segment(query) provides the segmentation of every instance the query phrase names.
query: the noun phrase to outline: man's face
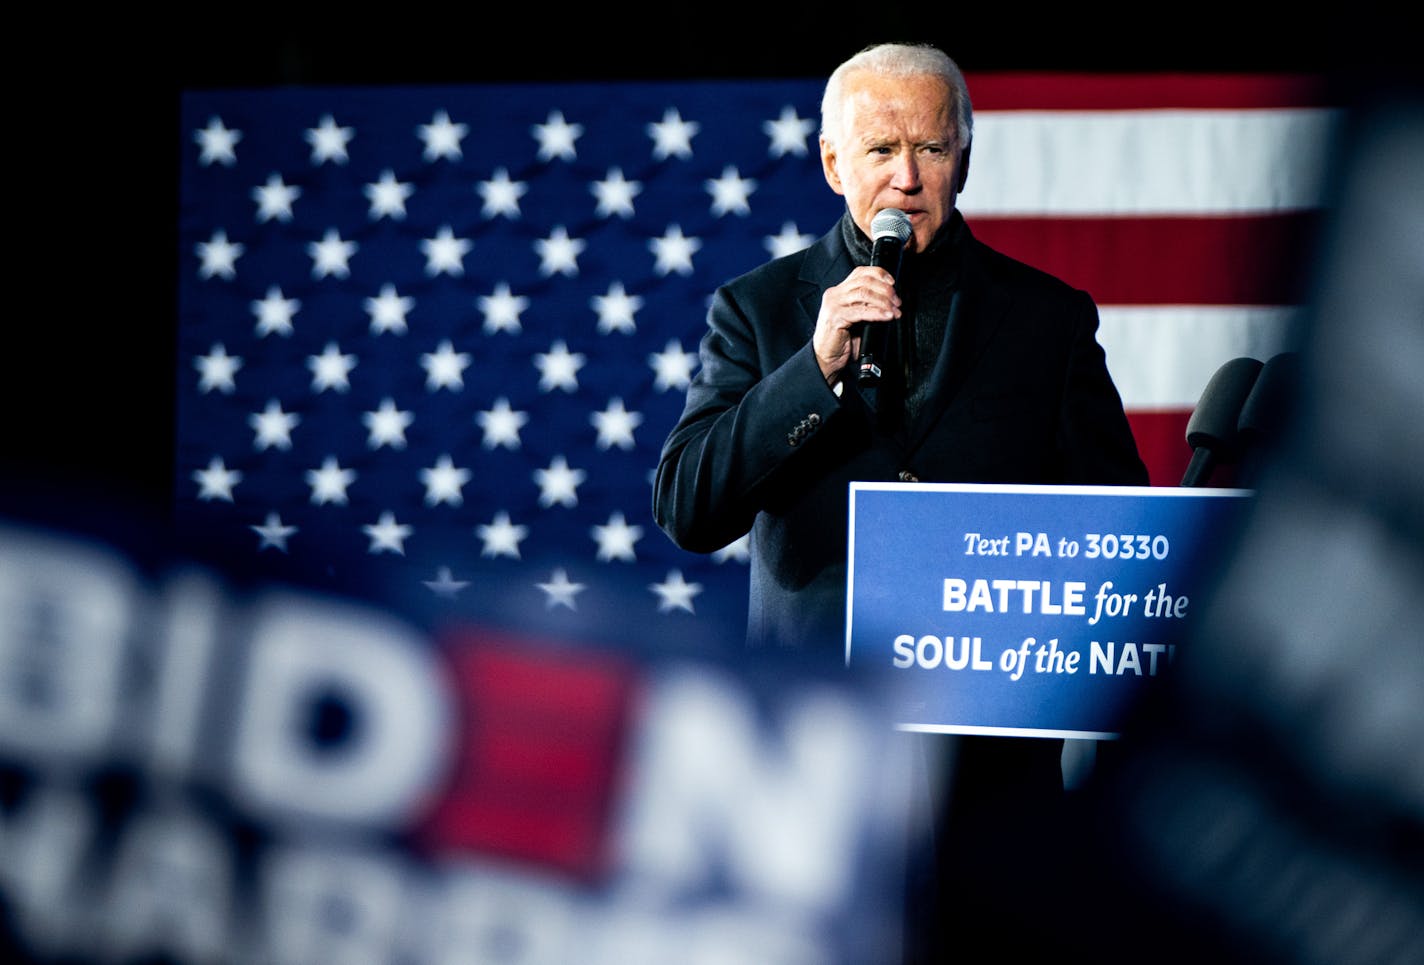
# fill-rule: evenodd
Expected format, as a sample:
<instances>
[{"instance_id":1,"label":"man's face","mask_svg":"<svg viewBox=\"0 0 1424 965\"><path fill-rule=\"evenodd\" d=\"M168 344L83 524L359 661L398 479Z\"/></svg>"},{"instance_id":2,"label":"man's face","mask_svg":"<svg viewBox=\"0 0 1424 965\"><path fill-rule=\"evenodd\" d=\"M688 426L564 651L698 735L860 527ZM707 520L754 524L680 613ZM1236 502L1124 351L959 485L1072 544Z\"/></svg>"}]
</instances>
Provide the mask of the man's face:
<instances>
[{"instance_id":1,"label":"man's face","mask_svg":"<svg viewBox=\"0 0 1424 965\"><path fill-rule=\"evenodd\" d=\"M951 216L967 170L967 154L958 146L951 91L944 81L934 76L888 77L859 70L845 77L839 137L834 146L821 138L822 166L831 189L844 196L854 222L869 236L872 217L885 208L899 208L911 218L912 236L905 249L921 252Z\"/></svg>"}]
</instances>

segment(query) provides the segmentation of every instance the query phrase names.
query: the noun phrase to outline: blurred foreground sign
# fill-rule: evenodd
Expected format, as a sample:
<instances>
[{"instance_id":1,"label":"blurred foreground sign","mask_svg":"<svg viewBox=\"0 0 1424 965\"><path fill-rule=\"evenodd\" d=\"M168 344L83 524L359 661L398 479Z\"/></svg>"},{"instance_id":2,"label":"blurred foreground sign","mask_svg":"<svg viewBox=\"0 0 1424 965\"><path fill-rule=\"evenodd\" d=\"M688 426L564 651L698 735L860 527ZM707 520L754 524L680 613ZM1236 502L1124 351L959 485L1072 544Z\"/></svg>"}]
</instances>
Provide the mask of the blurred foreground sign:
<instances>
[{"instance_id":1,"label":"blurred foreground sign","mask_svg":"<svg viewBox=\"0 0 1424 965\"><path fill-rule=\"evenodd\" d=\"M1091 738L1112 736L1133 703L1169 674L1196 599L1211 578L1210 561L1218 556L1249 496L1247 491L1144 487L1073 487L855 483L851 491L846 661L852 669L889 674L896 680L896 718L906 730Z\"/></svg>"},{"instance_id":2,"label":"blurred foreground sign","mask_svg":"<svg viewBox=\"0 0 1424 965\"><path fill-rule=\"evenodd\" d=\"M138 566L122 547L0 520L0 957L7 961L234 963L389 963L438 965L746 961L797 963L897 962L906 804L889 718L850 682L768 667L554 639L272 585L239 586L190 563Z\"/></svg>"}]
</instances>

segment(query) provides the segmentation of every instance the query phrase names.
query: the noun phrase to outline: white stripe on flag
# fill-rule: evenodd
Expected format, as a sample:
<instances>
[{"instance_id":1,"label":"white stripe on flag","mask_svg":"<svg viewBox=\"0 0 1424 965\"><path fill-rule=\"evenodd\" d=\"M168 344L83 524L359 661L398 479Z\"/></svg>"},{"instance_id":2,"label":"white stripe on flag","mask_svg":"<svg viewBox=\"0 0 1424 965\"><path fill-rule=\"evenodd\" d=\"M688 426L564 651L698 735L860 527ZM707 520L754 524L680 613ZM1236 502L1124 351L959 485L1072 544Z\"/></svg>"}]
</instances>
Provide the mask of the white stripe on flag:
<instances>
[{"instance_id":1,"label":"white stripe on flag","mask_svg":"<svg viewBox=\"0 0 1424 965\"><path fill-rule=\"evenodd\" d=\"M1339 112L1323 109L1263 109L1255 110L1005 111L976 113L972 163L961 205L966 215L994 216L1195 215L1276 212L1317 208L1327 201L1322 173Z\"/></svg>"},{"instance_id":2,"label":"white stripe on flag","mask_svg":"<svg viewBox=\"0 0 1424 965\"><path fill-rule=\"evenodd\" d=\"M1234 357L1251 357L1264 361L1287 348L1289 331L1299 309L1285 307L1191 306L1111 306L1101 307L1099 339L1107 355L1108 367L1127 409L1194 409L1206 384L1221 365Z\"/></svg>"}]
</instances>

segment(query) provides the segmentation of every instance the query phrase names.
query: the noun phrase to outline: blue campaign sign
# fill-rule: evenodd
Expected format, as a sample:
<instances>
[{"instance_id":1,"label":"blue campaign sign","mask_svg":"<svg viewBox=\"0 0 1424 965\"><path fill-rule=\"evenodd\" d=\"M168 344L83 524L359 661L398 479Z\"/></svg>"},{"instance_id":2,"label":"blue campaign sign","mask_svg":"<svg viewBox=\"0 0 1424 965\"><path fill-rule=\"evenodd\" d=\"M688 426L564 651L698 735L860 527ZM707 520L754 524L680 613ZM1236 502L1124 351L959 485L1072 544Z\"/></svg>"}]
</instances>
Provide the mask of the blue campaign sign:
<instances>
[{"instance_id":1,"label":"blue campaign sign","mask_svg":"<svg viewBox=\"0 0 1424 965\"><path fill-rule=\"evenodd\" d=\"M1170 673L1196 604L1213 575L1211 564L1234 533L1252 494L1245 490L1177 488L856 483L851 485L846 661L851 670L889 674L904 729L963 733L1099 738L1115 736L1130 706Z\"/></svg>"}]
</instances>

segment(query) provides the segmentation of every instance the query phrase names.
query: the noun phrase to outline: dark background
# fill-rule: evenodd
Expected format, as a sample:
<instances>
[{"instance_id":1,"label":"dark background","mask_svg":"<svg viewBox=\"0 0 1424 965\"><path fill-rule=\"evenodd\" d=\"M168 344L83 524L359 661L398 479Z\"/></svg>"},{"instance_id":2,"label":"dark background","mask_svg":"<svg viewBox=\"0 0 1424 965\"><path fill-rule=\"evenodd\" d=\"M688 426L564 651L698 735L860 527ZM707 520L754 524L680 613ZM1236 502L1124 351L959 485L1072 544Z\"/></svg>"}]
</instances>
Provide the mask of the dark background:
<instances>
[{"instance_id":1,"label":"dark background","mask_svg":"<svg viewBox=\"0 0 1424 965\"><path fill-rule=\"evenodd\" d=\"M570 14L532 3L494 13L452 13L420 5L312 10L244 5L174 13L148 24L43 15L38 30L10 32L9 53L33 65L11 88L8 197L13 254L6 302L5 400L0 415L0 480L9 488L37 485L49 498L110 501L161 514L170 500L177 165L183 142L176 126L179 92L188 89L298 85L672 79L739 77L820 77L868 42L927 39L945 48L968 73L1010 70L1322 72L1346 81L1406 69L1417 57L1405 47L1412 30L1373 19L1254 24L1243 21L1240 6L1153 8L1161 12L1039 15L1013 4L993 13L907 2L754 4L739 1L712 6L669 3L582 7Z\"/></svg>"}]
</instances>

